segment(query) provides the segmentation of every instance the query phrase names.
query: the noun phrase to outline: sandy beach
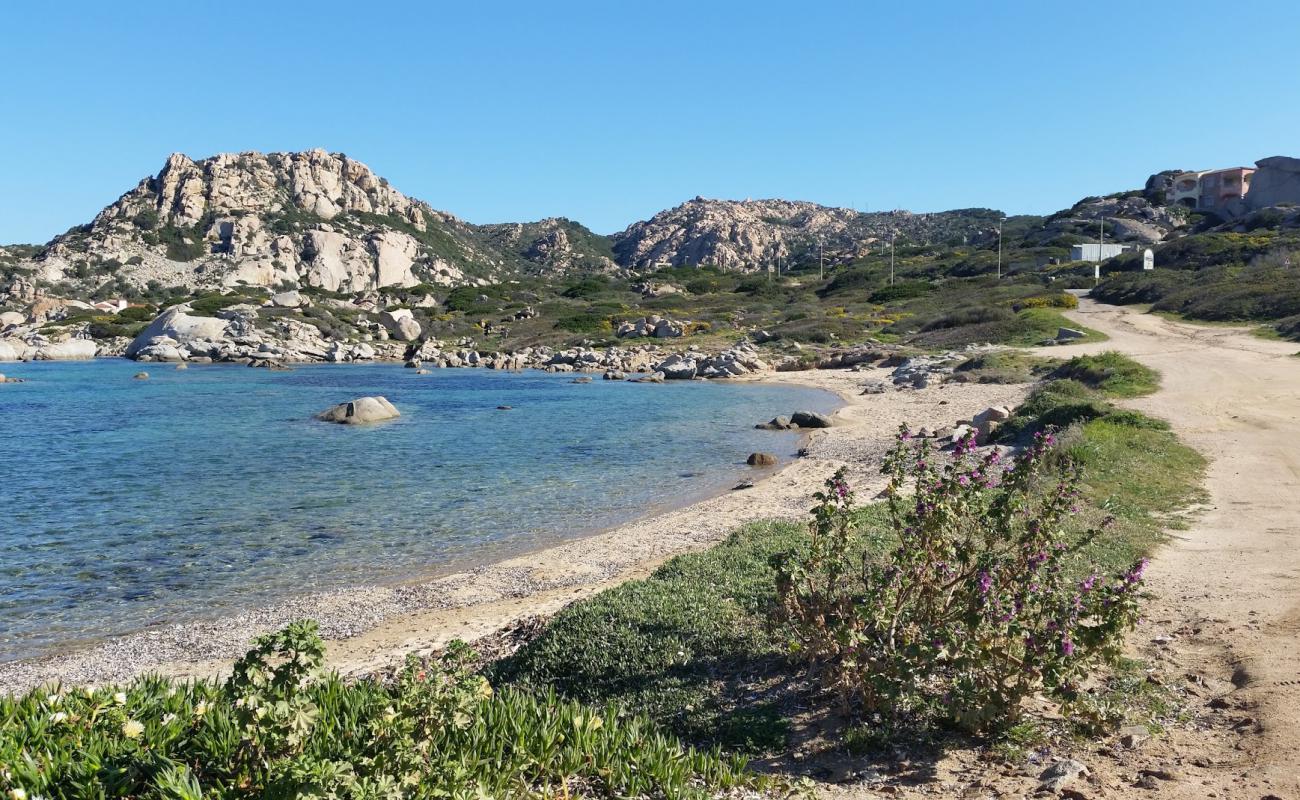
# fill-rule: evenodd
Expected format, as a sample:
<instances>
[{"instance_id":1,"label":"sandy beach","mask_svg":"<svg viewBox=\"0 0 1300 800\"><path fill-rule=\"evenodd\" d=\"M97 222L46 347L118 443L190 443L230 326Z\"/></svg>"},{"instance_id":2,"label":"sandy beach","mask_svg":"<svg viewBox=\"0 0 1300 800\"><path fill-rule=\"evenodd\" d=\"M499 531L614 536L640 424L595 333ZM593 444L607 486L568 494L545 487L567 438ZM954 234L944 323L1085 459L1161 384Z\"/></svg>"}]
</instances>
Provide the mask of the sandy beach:
<instances>
[{"instance_id":1,"label":"sandy beach","mask_svg":"<svg viewBox=\"0 0 1300 800\"><path fill-rule=\"evenodd\" d=\"M187 677L220 675L257 635L303 617L317 620L328 643L329 664L346 676L378 672L403 660L408 653L427 654L456 639L473 642L529 617L551 615L569 603L620 582L643 576L675 554L706 548L748 521L804 517L813 494L838 467L848 466L853 485L862 496L871 497L883 486L878 464L900 425L944 427L994 405L1017 405L1029 386L934 382L927 389L889 389L883 393L862 395L864 384L889 381L890 369L766 373L753 380L789 382L837 393L844 404L834 415L835 426L809 433L804 457L780 451L778 467L754 471L754 487L726 492L677 509L651 514L628 524L489 565L427 581L392 587L364 587L306 595L289 601L208 622L161 627L110 640L66 655L0 664L0 691L14 692L47 682L100 685L148 672Z\"/></svg>"}]
</instances>

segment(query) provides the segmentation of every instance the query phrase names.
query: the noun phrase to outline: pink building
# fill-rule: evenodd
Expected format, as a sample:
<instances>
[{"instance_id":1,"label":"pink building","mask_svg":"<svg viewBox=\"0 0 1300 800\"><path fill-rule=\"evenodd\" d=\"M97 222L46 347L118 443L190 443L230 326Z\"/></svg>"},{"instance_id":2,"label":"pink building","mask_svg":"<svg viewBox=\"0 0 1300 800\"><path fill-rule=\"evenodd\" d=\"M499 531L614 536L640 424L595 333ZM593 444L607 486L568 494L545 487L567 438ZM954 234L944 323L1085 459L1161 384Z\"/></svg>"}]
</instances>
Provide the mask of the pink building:
<instances>
[{"instance_id":1,"label":"pink building","mask_svg":"<svg viewBox=\"0 0 1300 800\"><path fill-rule=\"evenodd\" d=\"M1213 209L1220 208L1231 201L1243 199L1249 189L1251 179L1256 170L1251 167L1235 167L1216 170L1184 173L1174 176L1172 190L1172 201L1197 209Z\"/></svg>"}]
</instances>

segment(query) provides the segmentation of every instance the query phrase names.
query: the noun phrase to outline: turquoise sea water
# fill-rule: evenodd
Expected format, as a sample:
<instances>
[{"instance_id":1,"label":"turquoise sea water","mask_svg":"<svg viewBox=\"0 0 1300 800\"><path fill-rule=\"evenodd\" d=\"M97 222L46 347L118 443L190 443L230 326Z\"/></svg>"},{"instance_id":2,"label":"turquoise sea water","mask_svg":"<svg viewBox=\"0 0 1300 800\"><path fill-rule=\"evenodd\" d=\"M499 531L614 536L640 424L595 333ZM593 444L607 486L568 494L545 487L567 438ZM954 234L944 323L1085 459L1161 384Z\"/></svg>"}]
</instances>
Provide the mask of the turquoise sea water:
<instances>
[{"instance_id":1,"label":"turquoise sea water","mask_svg":"<svg viewBox=\"0 0 1300 800\"><path fill-rule=\"evenodd\" d=\"M830 394L795 387L697 382L642 385L619 382L572 383L572 376L445 369L422 377L396 365L319 365L279 373L233 365L174 367L101 359L95 362L2 364L0 371L28 381L0 388L0 661L28 657L160 624L205 619L319 589L401 581L470 566L626 521L654 507L683 502L727 486L746 473L745 456L761 448L788 457L799 444L796 435L753 430L754 423L799 409L827 411L838 404ZM314 422L311 415L335 403L370 394L386 395L403 412L401 419L366 428ZM132 379L143 367L153 376L147 382Z\"/></svg>"}]
</instances>

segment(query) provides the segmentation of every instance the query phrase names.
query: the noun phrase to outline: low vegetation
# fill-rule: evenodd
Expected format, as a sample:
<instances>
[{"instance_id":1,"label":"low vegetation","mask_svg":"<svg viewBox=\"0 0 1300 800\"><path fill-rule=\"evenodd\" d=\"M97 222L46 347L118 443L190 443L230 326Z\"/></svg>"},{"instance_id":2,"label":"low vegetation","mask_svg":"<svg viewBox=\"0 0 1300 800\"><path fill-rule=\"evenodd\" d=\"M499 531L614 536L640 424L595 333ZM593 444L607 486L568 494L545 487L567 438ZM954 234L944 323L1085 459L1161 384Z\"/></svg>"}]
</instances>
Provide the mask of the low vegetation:
<instances>
[{"instance_id":1,"label":"low vegetation","mask_svg":"<svg viewBox=\"0 0 1300 800\"><path fill-rule=\"evenodd\" d=\"M1110 353L1071 368L1096 388L1069 377L1048 380L1006 426L1008 438L1040 436L1001 486L989 485L997 466L963 453L954 459L902 442L891 463L895 502L854 507L840 477L828 485L809 529L786 523L750 525L707 552L676 557L643 581L631 582L563 610L534 641L493 669L494 680L525 688L550 687L586 702L612 701L640 712L690 741L760 754L778 754L793 744L795 722L824 707L839 714L827 746L866 751L974 731L998 748L1014 748L1031 732L1036 742L1094 735L1127 720L1157 726L1170 707L1141 682L1125 679L1135 668L1117 657L1118 636L1135 619L1140 561L1160 539L1173 514L1196 499L1204 462L1156 420L1116 407L1110 399L1152 389L1151 375ZM1024 694L1047 690L1074 713L1056 722L1025 715ZM1014 612L1009 620L989 613L994 595ZM1042 431L1058 426L1053 444Z\"/></svg>"},{"instance_id":2,"label":"low vegetation","mask_svg":"<svg viewBox=\"0 0 1300 800\"><path fill-rule=\"evenodd\" d=\"M409 663L391 685L371 679L348 683L322 670L323 646L313 623L298 623L261 639L223 684L144 678L118 690L41 689L18 698L0 698L0 788L11 798L157 797L162 798L535 798L714 797L740 787L758 789L765 783L745 770L743 761L686 748L642 717L611 706L587 707L546 692L494 691L483 677L468 670L469 651L456 645L436 664Z\"/></svg>"},{"instance_id":3,"label":"low vegetation","mask_svg":"<svg viewBox=\"0 0 1300 800\"><path fill-rule=\"evenodd\" d=\"M1190 319L1221 322L1269 323L1284 336L1295 338L1296 319L1300 319L1300 234L1294 231L1258 229L1244 233L1228 232L1205 232L1181 238L1155 249L1160 270L1142 271L1137 255L1125 255L1111 262L1112 273L1093 292L1094 297L1104 302L1119 304L1148 304L1156 311L1171 312Z\"/></svg>"}]
</instances>

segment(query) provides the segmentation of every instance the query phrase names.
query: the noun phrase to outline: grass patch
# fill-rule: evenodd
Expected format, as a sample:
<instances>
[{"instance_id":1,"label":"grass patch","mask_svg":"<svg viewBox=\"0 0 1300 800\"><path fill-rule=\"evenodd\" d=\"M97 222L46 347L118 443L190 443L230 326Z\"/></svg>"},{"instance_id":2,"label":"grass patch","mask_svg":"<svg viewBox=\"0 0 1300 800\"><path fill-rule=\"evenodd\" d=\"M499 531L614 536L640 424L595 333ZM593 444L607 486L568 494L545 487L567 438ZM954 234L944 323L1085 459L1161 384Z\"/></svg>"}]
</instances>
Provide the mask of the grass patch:
<instances>
[{"instance_id":1,"label":"grass patch","mask_svg":"<svg viewBox=\"0 0 1300 800\"><path fill-rule=\"evenodd\" d=\"M984 353L968 359L955 367L952 380L985 384L1007 384L1028 383L1047 375L1060 363L1056 360L1035 356L1020 350L1009 349Z\"/></svg>"},{"instance_id":2,"label":"grass patch","mask_svg":"<svg viewBox=\"0 0 1300 800\"><path fill-rule=\"evenodd\" d=\"M798 546L805 535L802 525L772 522L746 526L706 552L675 557L644 580L629 582L566 608L550 622L543 634L490 672L494 681L527 688L551 686L568 698L598 702L614 701L645 714L690 741L710 741L732 750L767 752L781 747L788 729L772 698L743 702L767 683L762 676L786 665L784 650L766 627L766 611L775 598L773 556Z\"/></svg>"},{"instance_id":3,"label":"grass patch","mask_svg":"<svg viewBox=\"0 0 1300 800\"><path fill-rule=\"evenodd\" d=\"M1109 351L1096 355L1075 356L1051 373L1051 377L1075 380L1110 397L1130 398L1151 394L1158 388L1159 376L1155 371L1116 351Z\"/></svg>"}]
</instances>

